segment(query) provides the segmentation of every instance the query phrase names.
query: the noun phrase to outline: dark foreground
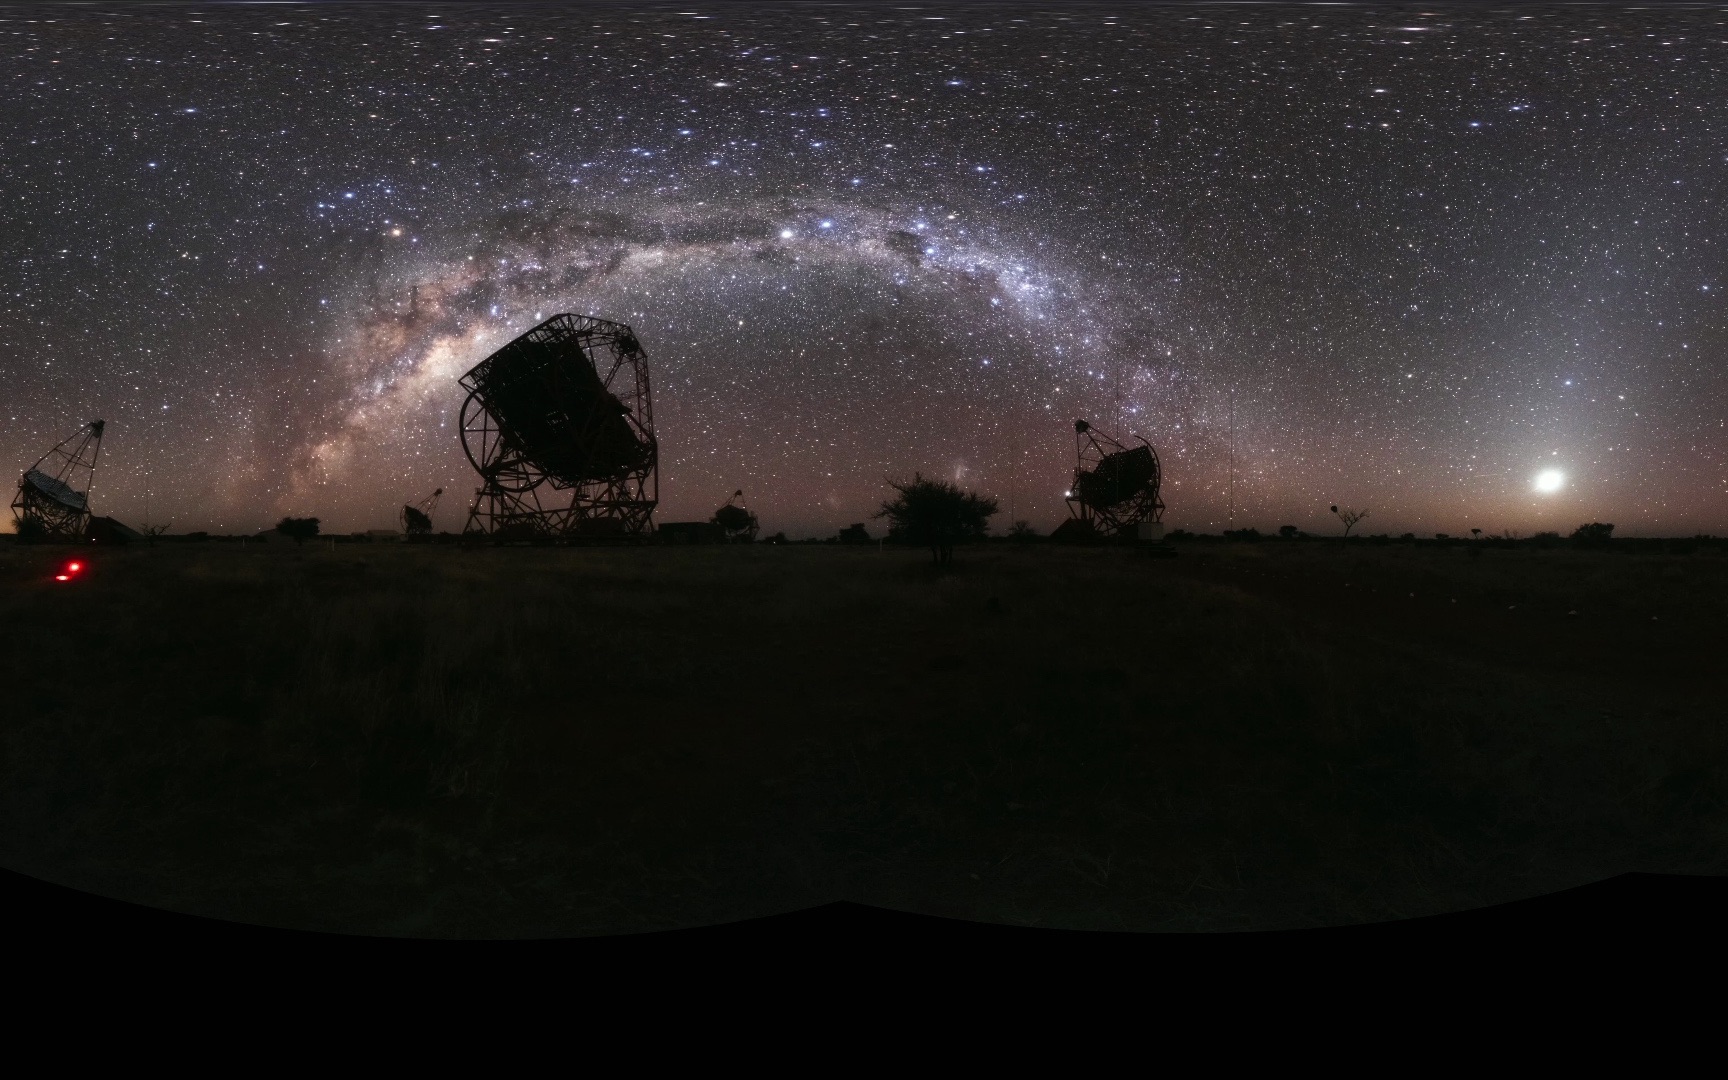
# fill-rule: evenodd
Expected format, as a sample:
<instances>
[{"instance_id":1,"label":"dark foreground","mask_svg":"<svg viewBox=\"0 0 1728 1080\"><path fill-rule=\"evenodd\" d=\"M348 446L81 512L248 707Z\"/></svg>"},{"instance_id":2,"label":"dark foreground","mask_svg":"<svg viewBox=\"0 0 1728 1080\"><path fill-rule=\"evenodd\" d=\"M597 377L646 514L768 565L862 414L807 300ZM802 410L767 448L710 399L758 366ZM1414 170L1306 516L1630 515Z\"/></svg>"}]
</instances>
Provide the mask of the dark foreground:
<instances>
[{"instance_id":1,"label":"dark foreground","mask_svg":"<svg viewBox=\"0 0 1728 1080\"><path fill-rule=\"evenodd\" d=\"M0 547L0 661L9 690L0 740L0 864L46 880L173 910L281 926L405 935L509 937L611 933L732 921L840 900L994 922L1109 929L1226 930L1332 925L1426 915L1541 895L1630 871L1728 874L1728 742L1716 683L1728 591L1728 557L1690 554L1269 544L1185 547L1177 560L1150 560L1122 550L971 548L943 575L916 552L784 547L605 550L186 545L98 552L82 581L48 580L60 550Z\"/></svg>"}]
</instances>

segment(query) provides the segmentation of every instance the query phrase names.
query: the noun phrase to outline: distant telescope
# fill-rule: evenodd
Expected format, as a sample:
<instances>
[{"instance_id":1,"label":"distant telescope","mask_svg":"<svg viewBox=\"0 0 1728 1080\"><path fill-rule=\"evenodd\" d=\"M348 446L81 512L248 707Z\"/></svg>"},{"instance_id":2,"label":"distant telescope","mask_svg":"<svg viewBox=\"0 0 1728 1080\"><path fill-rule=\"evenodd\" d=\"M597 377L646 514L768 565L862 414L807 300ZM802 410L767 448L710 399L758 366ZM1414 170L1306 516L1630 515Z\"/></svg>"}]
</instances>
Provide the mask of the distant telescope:
<instances>
[{"instance_id":1,"label":"distant telescope","mask_svg":"<svg viewBox=\"0 0 1728 1080\"><path fill-rule=\"evenodd\" d=\"M737 490L727 502L716 510L711 519L712 523L722 529L727 540L735 542L752 542L758 533L758 518L743 503L743 490Z\"/></svg>"},{"instance_id":2,"label":"distant telescope","mask_svg":"<svg viewBox=\"0 0 1728 1080\"><path fill-rule=\"evenodd\" d=\"M404 504L399 515L403 536L410 538L427 537L432 531L432 521L431 517L442 494L442 487L434 490L432 494L415 505Z\"/></svg>"}]
</instances>

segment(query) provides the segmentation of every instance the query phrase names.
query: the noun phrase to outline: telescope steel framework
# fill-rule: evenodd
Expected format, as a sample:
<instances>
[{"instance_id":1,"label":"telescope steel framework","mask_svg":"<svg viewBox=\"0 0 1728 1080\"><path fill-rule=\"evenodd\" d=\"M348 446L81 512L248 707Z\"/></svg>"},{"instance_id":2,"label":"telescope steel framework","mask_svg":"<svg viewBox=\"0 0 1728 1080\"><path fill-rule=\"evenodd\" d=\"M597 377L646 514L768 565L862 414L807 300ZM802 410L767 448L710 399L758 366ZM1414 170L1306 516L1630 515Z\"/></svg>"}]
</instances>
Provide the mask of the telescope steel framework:
<instances>
[{"instance_id":1,"label":"telescope steel framework","mask_svg":"<svg viewBox=\"0 0 1728 1080\"><path fill-rule=\"evenodd\" d=\"M20 536L31 539L66 541L79 541L85 538L91 518L88 499L105 425L99 418L87 424L55 446L21 476L17 492L11 506Z\"/></svg>"},{"instance_id":2,"label":"telescope steel framework","mask_svg":"<svg viewBox=\"0 0 1728 1080\"><path fill-rule=\"evenodd\" d=\"M469 393L461 409L461 437L466 454L483 479L463 529L464 535L488 535L498 539L572 540L603 537L640 538L652 532L651 515L657 503L657 450L646 356L630 326L588 316L560 313L527 331L476 365L459 382Z\"/></svg>"},{"instance_id":3,"label":"telescope steel framework","mask_svg":"<svg viewBox=\"0 0 1728 1080\"><path fill-rule=\"evenodd\" d=\"M1140 445L1129 448L1081 419L1075 422L1077 465L1067 501L1072 516L1086 523L1099 533L1125 533L1145 521L1159 522L1165 507L1160 497L1161 464L1154 448L1144 438L1134 437Z\"/></svg>"},{"instance_id":4,"label":"telescope steel framework","mask_svg":"<svg viewBox=\"0 0 1728 1080\"><path fill-rule=\"evenodd\" d=\"M405 538L420 539L429 536L432 531L432 515L443 492L440 486L429 496L416 504L404 504L399 515L399 522Z\"/></svg>"}]
</instances>

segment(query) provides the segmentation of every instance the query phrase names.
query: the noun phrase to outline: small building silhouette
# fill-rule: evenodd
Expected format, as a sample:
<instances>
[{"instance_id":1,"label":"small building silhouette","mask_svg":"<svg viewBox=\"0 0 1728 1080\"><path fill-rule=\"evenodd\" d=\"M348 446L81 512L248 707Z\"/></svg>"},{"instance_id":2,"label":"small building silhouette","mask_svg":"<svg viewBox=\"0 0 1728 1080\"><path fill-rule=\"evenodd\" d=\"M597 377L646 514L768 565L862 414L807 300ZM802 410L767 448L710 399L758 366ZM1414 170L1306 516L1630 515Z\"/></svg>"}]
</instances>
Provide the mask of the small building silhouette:
<instances>
[{"instance_id":1,"label":"small building silhouette","mask_svg":"<svg viewBox=\"0 0 1728 1080\"><path fill-rule=\"evenodd\" d=\"M717 544L726 542L726 530L721 524L711 521L688 521L684 522L662 522L655 527L658 541L663 544L681 545L700 544Z\"/></svg>"},{"instance_id":2,"label":"small building silhouette","mask_svg":"<svg viewBox=\"0 0 1728 1080\"><path fill-rule=\"evenodd\" d=\"M110 517L90 517L84 531L87 541L105 544L123 544L144 539L143 534Z\"/></svg>"}]
</instances>

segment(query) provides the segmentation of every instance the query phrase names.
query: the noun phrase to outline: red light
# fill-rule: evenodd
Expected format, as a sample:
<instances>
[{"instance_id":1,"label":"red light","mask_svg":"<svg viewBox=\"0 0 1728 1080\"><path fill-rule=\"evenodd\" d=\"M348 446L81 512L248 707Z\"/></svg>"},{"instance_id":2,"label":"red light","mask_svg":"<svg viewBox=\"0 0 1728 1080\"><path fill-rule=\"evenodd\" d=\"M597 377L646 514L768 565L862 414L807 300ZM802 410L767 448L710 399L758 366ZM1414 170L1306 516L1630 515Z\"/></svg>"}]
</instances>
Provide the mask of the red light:
<instances>
[{"instance_id":1,"label":"red light","mask_svg":"<svg viewBox=\"0 0 1728 1080\"><path fill-rule=\"evenodd\" d=\"M77 562L70 562L66 568L69 573L76 573L83 568L81 563Z\"/></svg>"},{"instance_id":2,"label":"red light","mask_svg":"<svg viewBox=\"0 0 1728 1080\"><path fill-rule=\"evenodd\" d=\"M71 580L70 576L65 574L56 575L55 580L63 582Z\"/></svg>"}]
</instances>

